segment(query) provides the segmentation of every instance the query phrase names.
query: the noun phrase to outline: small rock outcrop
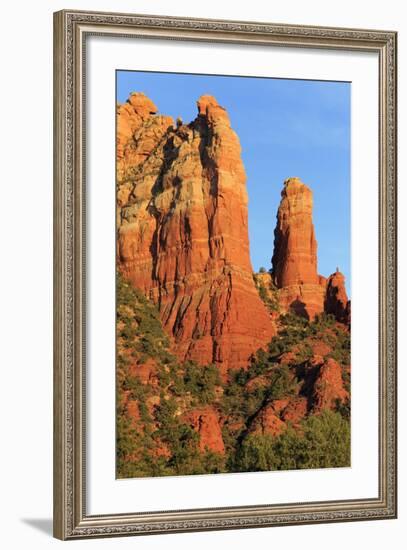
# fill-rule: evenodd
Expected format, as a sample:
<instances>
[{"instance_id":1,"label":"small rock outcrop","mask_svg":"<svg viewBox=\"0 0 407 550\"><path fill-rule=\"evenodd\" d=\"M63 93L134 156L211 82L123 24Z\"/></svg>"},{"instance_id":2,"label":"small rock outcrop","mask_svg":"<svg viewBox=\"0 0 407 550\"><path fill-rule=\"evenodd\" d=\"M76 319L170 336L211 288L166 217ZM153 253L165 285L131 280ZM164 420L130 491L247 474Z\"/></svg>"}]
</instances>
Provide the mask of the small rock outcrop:
<instances>
[{"instance_id":1,"label":"small rock outcrop","mask_svg":"<svg viewBox=\"0 0 407 550\"><path fill-rule=\"evenodd\" d=\"M225 448L223 440L218 416L215 410L212 407L208 406L192 410L187 413L183 416L183 420L186 424L191 426L199 435L199 447L202 452L211 451L223 455L225 454Z\"/></svg>"},{"instance_id":2,"label":"small rock outcrop","mask_svg":"<svg viewBox=\"0 0 407 550\"><path fill-rule=\"evenodd\" d=\"M126 412L133 426L137 426L137 424L140 419L140 414L139 405L138 401L134 400L129 400L128 399Z\"/></svg>"},{"instance_id":3,"label":"small rock outcrop","mask_svg":"<svg viewBox=\"0 0 407 550\"><path fill-rule=\"evenodd\" d=\"M337 271L330 276L327 281L327 285L325 303L325 312L334 315L337 321L347 324L350 322L350 303L347 296L345 285L345 278L343 274L337 270Z\"/></svg>"},{"instance_id":4,"label":"small rock outcrop","mask_svg":"<svg viewBox=\"0 0 407 550\"><path fill-rule=\"evenodd\" d=\"M284 422L288 422L295 426L299 424L299 422L305 418L308 412L307 407L308 407L307 400L305 397L300 396L291 400L288 405L283 412L282 418Z\"/></svg>"},{"instance_id":5,"label":"small rock outcrop","mask_svg":"<svg viewBox=\"0 0 407 550\"><path fill-rule=\"evenodd\" d=\"M286 424L280 419L272 402L261 409L257 415L254 419L250 427L249 432L256 435L268 435L277 436L286 428Z\"/></svg>"},{"instance_id":6,"label":"small rock outcrop","mask_svg":"<svg viewBox=\"0 0 407 550\"><path fill-rule=\"evenodd\" d=\"M349 396L344 386L342 375L342 370L340 364L336 362L333 358L328 358L320 368L316 380L314 384L313 407L314 412L319 412L326 409L335 409L337 402L344 403Z\"/></svg>"}]
</instances>

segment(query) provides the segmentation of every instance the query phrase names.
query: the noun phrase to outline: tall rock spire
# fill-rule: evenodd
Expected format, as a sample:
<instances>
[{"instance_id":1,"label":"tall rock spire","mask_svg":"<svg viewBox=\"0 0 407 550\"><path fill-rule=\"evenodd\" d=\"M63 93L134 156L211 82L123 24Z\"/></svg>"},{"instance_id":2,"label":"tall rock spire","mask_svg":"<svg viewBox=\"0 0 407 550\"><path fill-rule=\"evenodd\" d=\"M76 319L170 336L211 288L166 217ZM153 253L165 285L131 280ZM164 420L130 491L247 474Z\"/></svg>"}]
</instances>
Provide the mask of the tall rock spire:
<instances>
[{"instance_id":1,"label":"tall rock spire","mask_svg":"<svg viewBox=\"0 0 407 550\"><path fill-rule=\"evenodd\" d=\"M156 107L146 98L136 94L130 98L128 103L118 108L118 134L120 141L118 152L118 265L124 276L157 302L164 327L173 338L175 349L180 359L192 359L202 364L215 362L224 373L231 368L247 367L250 355L270 341L276 329L254 285L249 250L246 179L238 137L231 127L227 112L212 96L204 95L197 101L198 115L190 124L174 123L171 118L152 114Z\"/></svg>"},{"instance_id":2,"label":"tall rock spire","mask_svg":"<svg viewBox=\"0 0 407 550\"><path fill-rule=\"evenodd\" d=\"M273 271L275 284L280 288L298 284L318 284L317 263L317 245L312 217L313 201L312 191L298 178L290 178L284 181L284 187L281 194L281 200L277 216L277 225L275 231L274 252L272 260Z\"/></svg>"},{"instance_id":3,"label":"tall rock spire","mask_svg":"<svg viewBox=\"0 0 407 550\"><path fill-rule=\"evenodd\" d=\"M317 313L321 313L324 308L325 278L318 275L317 268L317 245L312 216L313 198L311 189L298 178L289 178L284 182L274 235L274 253L272 259L272 267L274 283L280 289L280 300L283 310L291 310L312 319Z\"/></svg>"}]
</instances>

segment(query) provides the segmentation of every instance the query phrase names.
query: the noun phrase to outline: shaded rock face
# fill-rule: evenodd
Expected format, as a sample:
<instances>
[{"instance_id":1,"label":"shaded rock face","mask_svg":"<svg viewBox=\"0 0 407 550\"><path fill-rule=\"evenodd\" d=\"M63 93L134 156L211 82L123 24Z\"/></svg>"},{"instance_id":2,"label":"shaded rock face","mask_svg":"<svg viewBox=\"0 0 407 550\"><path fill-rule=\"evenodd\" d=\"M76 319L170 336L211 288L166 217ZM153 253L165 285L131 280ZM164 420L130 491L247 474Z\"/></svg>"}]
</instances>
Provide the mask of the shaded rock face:
<instances>
[{"instance_id":1,"label":"shaded rock face","mask_svg":"<svg viewBox=\"0 0 407 550\"><path fill-rule=\"evenodd\" d=\"M279 300L283 311L291 311L306 318L311 319L324 310L324 306L326 279L317 273L317 243L312 219L313 199L311 189L298 178L290 178L285 180L277 216L277 223L274 234L274 253L272 259L272 266L274 283L280 289Z\"/></svg>"},{"instance_id":2,"label":"shaded rock face","mask_svg":"<svg viewBox=\"0 0 407 550\"><path fill-rule=\"evenodd\" d=\"M213 407L208 406L196 409L189 412L184 415L183 419L185 423L190 425L200 436L199 443L199 447L201 452L211 451L222 455L225 454L225 450L219 419L217 414Z\"/></svg>"},{"instance_id":3,"label":"shaded rock face","mask_svg":"<svg viewBox=\"0 0 407 550\"><path fill-rule=\"evenodd\" d=\"M345 287L345 278L343 274L337 271L328 278L325 302L325 309L326 313L333 314L338 321L346 324L350 323L350 303L348 299Z\"/></svg>"},{"instance_id":4,"label":"shaded rock face","mask_svg":"<svg viewBox=\"0 0 407 550\"><path fill-rule=\"evenodd\" d=\"M259 297L253 281L249 250L246 178L240 154L239 139L231 127L227 112L210 96L202 96L198 101L198 117L187 126L179 120L175 128L172 118L155 114L157 107L144 94L132 94L127 103L118 107L117 127L118 266L123 275L157 303L164 328L173 337L176 353L181 360L192 359L202 364L215 362L224 374L231 368L247 367L250 355L268 342L276 332L269 313Z\"/></svg>"}]
</instances>

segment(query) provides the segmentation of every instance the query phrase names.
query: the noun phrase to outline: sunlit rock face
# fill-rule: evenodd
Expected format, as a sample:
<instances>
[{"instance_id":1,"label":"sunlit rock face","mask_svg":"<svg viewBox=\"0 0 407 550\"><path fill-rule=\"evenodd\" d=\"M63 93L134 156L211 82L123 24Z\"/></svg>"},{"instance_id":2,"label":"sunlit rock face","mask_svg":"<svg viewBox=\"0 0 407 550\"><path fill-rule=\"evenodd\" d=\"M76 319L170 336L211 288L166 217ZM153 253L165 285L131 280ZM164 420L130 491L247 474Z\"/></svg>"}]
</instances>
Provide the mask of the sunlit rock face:
<instances>
[{"instance_id":1,"label":"sunlit rock face","mask_svg":"<svg viewBox=\"0 0 407 550\"><path fill-rule=\"evenodd\" d=\"M117 249L119 268L126 278L157 303L164 328L173 339L175 351L181 360L192 359L202 364L215 362L224 374L231 368L247 367L250 355L268 342L276 332L274 324L254 285L249 250L246 178L239 140L232 128L226 111L212 96L204 95L197 101L198 115L189 125L158 114L157 108L144 94L132 94L127 103L117 108L117 146L118 214Z\"/></svg>"}]
</instances>

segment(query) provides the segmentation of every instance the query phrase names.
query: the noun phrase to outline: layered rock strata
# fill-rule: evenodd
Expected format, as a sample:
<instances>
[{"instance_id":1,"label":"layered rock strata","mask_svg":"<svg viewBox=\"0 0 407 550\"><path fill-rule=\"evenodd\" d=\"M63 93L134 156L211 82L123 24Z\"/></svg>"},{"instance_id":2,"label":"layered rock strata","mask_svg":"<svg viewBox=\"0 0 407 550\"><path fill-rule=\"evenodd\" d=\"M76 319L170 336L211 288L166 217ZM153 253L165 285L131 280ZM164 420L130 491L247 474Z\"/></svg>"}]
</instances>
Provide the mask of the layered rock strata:
<instances>
[{"instance_id":1,"label":"layered rock strata","mask_svg":"<svg viewBox=\"0 0 407 550\"><path fill-rule=\"evenodd\" d=\"M192 359L202 364L215 362L224 374L231 368L247 367L250 355L271 340L275 332L274 324L254 285L249 250L246 179L238 137L231 127L227 112L210 96L202 96L198 101L198 117L188 125L178 120L176 126L171 118L155 114L157 109L150 99L138 93L131 95L127 103L118 107L117 126L118 267L124 276L156 302L164 328L173 338L176 353L181 360Z\"/></svg>"},{"instance_id":2,"label":"layered rock strata","mask_svg":"<svg viewBox=\"0 0 407 550\"><path fill-rule=\"evenodd\" d=\"M277 222L274 234L274 253L272 259L272 267L274 284L280 289L279 296L280 305L283 311L291 311L311 319L324 310L326 279L317 273L317 244L312 217L313 203L312 190L298 178L290 178L285 181L277 216Z\"/></svg>"}]
</instances>

